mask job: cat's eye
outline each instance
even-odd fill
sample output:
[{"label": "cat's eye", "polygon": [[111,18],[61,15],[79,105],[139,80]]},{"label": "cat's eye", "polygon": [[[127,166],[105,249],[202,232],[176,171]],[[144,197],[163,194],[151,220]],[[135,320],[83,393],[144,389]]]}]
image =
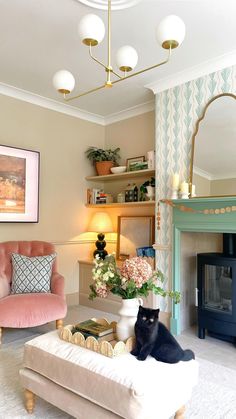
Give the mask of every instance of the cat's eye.
[{"label": "cat's eye", "polygon": [[152,323],[154,322],[154,319],[152,318],[151,317],[149,321]]},{"label": "cat's eye", "polygon": [[142,320],[146,321],[144,320],[148,319],[144,316],[142,318]]}]

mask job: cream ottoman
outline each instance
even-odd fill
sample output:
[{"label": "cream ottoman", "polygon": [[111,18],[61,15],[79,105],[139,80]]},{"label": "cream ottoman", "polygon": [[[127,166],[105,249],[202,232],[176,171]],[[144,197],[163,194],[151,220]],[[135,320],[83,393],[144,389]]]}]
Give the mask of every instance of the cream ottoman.
[{"label": "cream ottoman", "polygon": [[21,381],[25,389],[27,412],[33,412],[35,394],[71,415],[80,419],[116,419],[120,418],[131,419],[167,419],[177,412],[175,418],[183,418],[184,404],[190,399],[193,386],[197,383],[198,371],[198,365],[196,361],[182,362],[172,365],[161,363],[150,357],[144,362],[139,361],[130,354],[124,354],[112,359],[91,351],[61,340],[56,330],[36,338],[26,343],[24,353],[24,368],[20,371]]}]

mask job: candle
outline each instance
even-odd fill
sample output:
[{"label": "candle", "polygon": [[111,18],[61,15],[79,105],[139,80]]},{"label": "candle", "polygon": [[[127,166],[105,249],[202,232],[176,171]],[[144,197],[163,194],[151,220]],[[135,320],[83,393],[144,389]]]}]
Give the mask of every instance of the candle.
[{"label": "candle", "polygon": [[175,173],[172,178],[172,187],[174,190],[178,190],[179,186],[179,174],[177,173]]},{"label": "candle", "polygon": [[180,188],[181,193],[188,194],[189,192],[189,186],[187,182],[182,182]]},{"label": "candle", "polygon": [[195,185],[192,184],[192,196],[195,196],[196,194]]}]

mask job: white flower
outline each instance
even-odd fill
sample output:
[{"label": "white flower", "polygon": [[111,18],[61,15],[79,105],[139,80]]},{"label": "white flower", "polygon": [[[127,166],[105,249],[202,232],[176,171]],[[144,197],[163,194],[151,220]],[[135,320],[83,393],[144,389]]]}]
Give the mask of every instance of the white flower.
[{"label": "white flower", "polygon": [[113,272],[109,272],[109,276],[110,278],[114,278],[114,273]]},{"label": "white flower", "polygon": [[109,272],[105,272],[107,273],[104,273],[103,277],[103,281],[105,281],[105,282],[109,280]]}]

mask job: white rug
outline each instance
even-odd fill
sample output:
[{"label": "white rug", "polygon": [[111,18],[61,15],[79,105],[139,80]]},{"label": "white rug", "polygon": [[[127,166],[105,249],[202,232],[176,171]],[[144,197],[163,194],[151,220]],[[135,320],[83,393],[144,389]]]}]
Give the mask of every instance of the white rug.
[{"label": "white rug", "polygon": [[[197,359],[200,365],[200,374],[199,383],[194,389],[191,401],[188,404],[185,419],[236,419],[236,370],[224,367],[200,358]],[[23,392],[19,380],[18,371],[22,365],[23,345],[30,338],[25,336],[24,339],[17,340],[13,342],[2,344],[0,351],[0,419],[10,418],[11,419],[33,419],[37,418],[44,419],[58,419],[62,418],[67,419],[71,418],[70,416],[42,400],[37,399],[35,413],[29,416],[24,409],[23,400]],[[157,396],[158,394],[158,386],[160,384],[157,377]],[[82,418],[85,419],[96,419],[94,418]]]}]

